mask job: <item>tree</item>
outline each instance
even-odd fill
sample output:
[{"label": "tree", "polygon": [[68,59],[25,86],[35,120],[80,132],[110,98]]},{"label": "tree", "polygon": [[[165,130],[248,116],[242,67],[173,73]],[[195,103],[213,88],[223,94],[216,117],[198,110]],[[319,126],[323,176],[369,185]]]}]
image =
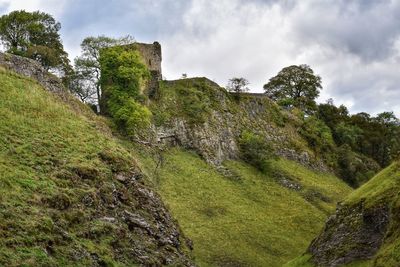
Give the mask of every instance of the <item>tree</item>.
[{"label": "tree", "polygon": [[399,137],[400,133],[400,121],[393,112],[382,112],[372,119],[377,122],[381,125],[381,133],[382,137],[379,148],[378,152],[379,162],[384,166],[389,165],[393,159],[393,158],[397,157],[400,147]]},{"label": "tree", "polygon": [[0,17],[0,37],[3,44],[6,48],[7,52],[37,60],[47,70],[60,71],[64,73],[68,72],[71,68],[69,64],[68,54],[64,50],[59,33],[62,25],[58,22],[49,14],[37,11],[32,13],[22,10],[20,11],[14,11],[8,14]]},{"label": "tree", "polygon": [[100,66],[100,50],[105,48],[114,46],[119,45],[124,45],[129,44],[134,42],[134,38],[128,35],[117,39],[104,36],[92,37],[87,37],[82,41],[81,46],[82,51],[80,56],[76,58],[74,63],[75,67],[75,71],[85,82],[87,89],[90,89],[96,96],[97,103],[101,97],[102,91],[101,93],[100,77],[101,73]]},{"label": "tree", "polygon": [[240,100],[241,93],[243,93],[249,91],[249,88],[246,86],[249,85],[249,84],[248,80],[242,77],[240,78],[234,77],[229,80],[227,87],[226,87],[228,91],[235,93],[234,97],[235,95],[236,100]]},{"label": "tree", "polygon": [[316,104],[315,100],[319,95],[320,89],[322,89],[321,81],[321,77],[314,74],[313,70],[307,65],[292,65],[284,68],[274,77],[270,79],[268,83],[264,85],[264,88],[266,95],[283,106],[290,107],[296,107],[307,113],[313,113],[316,109]]}]

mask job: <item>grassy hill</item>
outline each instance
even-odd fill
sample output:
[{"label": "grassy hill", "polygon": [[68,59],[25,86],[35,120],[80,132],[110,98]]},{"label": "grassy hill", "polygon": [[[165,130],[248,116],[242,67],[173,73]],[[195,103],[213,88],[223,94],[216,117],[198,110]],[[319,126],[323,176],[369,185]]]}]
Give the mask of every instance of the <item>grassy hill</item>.
[{"label": "grassy hill", "polygon": [[69,105],[44,89],[36,82],[0,68],[0,266],[122,266],[174,264],[189,265],[190,261],[185,253],[186,247],[185,239],[180,235],[179,229],[161,202],[148,186],[148,182],[138,167],[134,158],[112,135],[106,124],[78,101],[71,99]]},{"label": "grassy hill", "polygon": [[[332,262],[340,260],[347,266],[386,266],[390,267],[399,266],[400,260],[400,221],[399,217],[400,203],[399,199],[400,185],[400,162],[395,162],[387,168],[382,171],[367,183],[349,195],[343,202],[338,212],[313,244],[309,250],[308,254],[294,260],[286,266],[314,266],[315,263],[320,263],[321,258],[326,262]],[[334,242],[336,246],[328,246]]]},{"label": "grassy hill", "polygon": [[195,153],[176,148],[163,153],[163,165],[156,170],[155,163],[150,150],[141,147],[139,156],[143,168],[158,186],[160,194],[178,220],[185,234],[193,240],[195,260],[199,266],[280,266],[303,251],[311,240],[321,229],[328,215],[333,212],[337,202],[352,191],[344,182],[333,176],[324,173],[314,172],[294,162],[282,159],[273,162],[270,171],[265,174],[246,164],[238,161],[228,161],[224,163],[225,169],[219,171],[205,162]]}]

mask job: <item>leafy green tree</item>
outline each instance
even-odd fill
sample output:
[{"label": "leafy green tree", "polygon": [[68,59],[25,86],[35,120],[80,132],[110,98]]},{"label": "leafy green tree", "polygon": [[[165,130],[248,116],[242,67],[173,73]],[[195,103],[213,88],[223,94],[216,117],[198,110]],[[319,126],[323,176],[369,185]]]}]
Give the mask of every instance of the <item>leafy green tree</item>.
[{"label": "leafy green tree", "polygon": [[321,81],[321,77],[314,74],[313,70],[307,65],[292,65],[284,68],[274,77],[270,79],[268,83],[264,85],[265,94],[273,100],[286,107],[296,107],[309,114],[314,112],[316,109],[316,104],[315,100],[319,95],[320,89],[322,89]]},{"label": "leafy green tree", "polygon": [[249,88],[247,87],[249,84],[248,80],[242,77],[240,78],[234,77],[229,80],[227,87],[226,87],[228,91],[235,93],[234,95],[235,99],[239,101],[241,96],[241,93],[248,92],[249,90]]},{"label": "leafy green tree", "polygon": [[379,161],[384,167],[390,164],[394,158],[398,156],[400,149],[400,143],[399,139],[400,133],[400,122],[393,112],[382,112],[372,119],[377,122],[381,125],[381,133],[382,137],[378,152]]},{"label": "leafy green tree", "polygon": [[62,25],[54,19],[51,15],[39,11],[33,12],[22,11],[14,11],[6,15],[0,16],[0,37],[3,44],[6,48],[7,52],[37,60],[47,70],[52,70],[67,73],[71,68],[69,64],[68,55],[64,50],[59,33]]},{"label": "leafy green tree", "polygon": [[384,167],[391,163],[394,157],[396,157],[400,150],[399,136],[400,132],[400,127],[397,117],[391,112],[384,112],[373,117],[366,113],[360,113],[350,116],[350,123],[359,127],[362,131],[362,135],[358,140],[358,142],[354,149],[359,152],[372,158],[379,163],[380,167]]},{"label": "leafy green tree", "polygon": [[101,50],[100,60],[101,74],[101,84],[103,92],[101,99],[102,108],[102,112],[111,116],[119,128],[129,136],[140,135],[142,129],[149,127],[151,118],[151,113],[146,106],[142,105],[144,98],[141,94],[141,88],[146,82],[150,78],[150,74],[138,51],[125,48],[121,46],[114,47]]},{"label": "leafy green tree", "polygon": [[325,122],[326,125],[330,127],[332,131],[333,131],[338,124],[342,122],[348,121],[349,117],[349,113],[347,108],[343,105],[337,107],[334,105],[332,100],[330,100],[326,103],[318,104],[318,108],[317,117]]},{"label": "leafy green tree", "polygon": [[374,119],[381,124],[387,126],[400,126],[400,121],[395,115],[393,112],[381,112],[383,113],[379,113]]},{"label": "leafy green tree", "polygon": [[101,90],[100,77],[101,77],[100,58],[100,51],[105,48],[120,45],[124,45],[129,44],[134,42],[134,38],[128,35],[124,37],[118,38],[112,38],[104,36],[88,37],[83,40],[81,44],[81,49],[82,51],[80,56],[76,58],[74,63],[75,71],[81,79],[81,80],[85,80],[85,88],[91,91],[93,95],[96,95],[96,99],[98,102],[102,94]]}]

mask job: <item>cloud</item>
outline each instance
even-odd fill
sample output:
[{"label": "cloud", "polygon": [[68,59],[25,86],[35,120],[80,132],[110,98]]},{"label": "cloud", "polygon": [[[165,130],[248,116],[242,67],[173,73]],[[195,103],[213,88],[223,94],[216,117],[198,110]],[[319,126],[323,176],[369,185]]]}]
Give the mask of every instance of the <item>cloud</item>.
[{"label": "cloud", "polygon": [[207,76],[224,86],[230,77],[239,76],[247,78],[253,91],[261,92],[264,84],[284,67],[293,64],[309,64],[317,74],[322,76],[324,89],[321,94],[320,102],[332,97],[337,104],[347,104],[352,112],[365,111],[375,113],[387,110],[394,110],[400,116],[400,107],[396,99],[400,99],[400,77],[397,73],[400,65],[400,0],[328,0],[324,1],[312,0],[222,0],[218,1],[202,0],[161,0],[157,1],[137,0],[0,0],[0,12],[6,12],[17,9],[35,10],[39,9],[52,14],[62,23],[62,36],[65,46],[72,58],[79,54],[79,45],[84,37],[103,34],[116,37],[128,34],[133,35],[138,41],[147,42],[160,41],[163,48],[163,72],[168,79],[177,79],[185,72],[190,76]]},{"label": "cloud", "polygon": [[392,1],[348,1],[344,0],[336,1],[316,1],[300,1],[296,8],[291,14],[292,30],[297,43],[308,44],[318,43],[325,46],[329,46],[339,50],[343,50],[348,53],[357,55],[362,59],[366,61],[371,61],[384,59],[391,55],[391,50],[393,43],[400,32],[400,27],[398,27],[400,20],[400,2]]},{"label": "cloud", "polygon": [[399,52],[400,48],[400,30],[398,26],[400,21],[400,1],[337,1],[335,5],[328,1],[303,1],[290,14],[290,20],[292,24],[291,31],[294,37],[292,41],[306,48],[301,57],[319,70],[324,80],[325,89],[322,95],[326,98],[331,96],[339,103],[349,105],[352,112],[367,111],[373,113],[378,113],[388,109],[400,114],[400,105],[397,100],[400,96],[400,78],[396,71],[400,68]]}]

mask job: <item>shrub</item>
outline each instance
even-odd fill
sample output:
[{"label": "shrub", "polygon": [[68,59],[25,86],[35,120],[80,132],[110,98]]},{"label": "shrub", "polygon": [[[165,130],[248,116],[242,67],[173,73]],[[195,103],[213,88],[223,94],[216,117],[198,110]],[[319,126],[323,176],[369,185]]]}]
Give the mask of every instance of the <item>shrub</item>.
[{"label": "shrub", "polygon": [[265,138],[252,132],[248,131],[243,131],[239,139],[239,145],[241,158],[246,162],[252,165],[258,169],[262,171],[266,171],[268,169],[270,161],[275,155],[274,150],[271,144],[265,140]]}]

